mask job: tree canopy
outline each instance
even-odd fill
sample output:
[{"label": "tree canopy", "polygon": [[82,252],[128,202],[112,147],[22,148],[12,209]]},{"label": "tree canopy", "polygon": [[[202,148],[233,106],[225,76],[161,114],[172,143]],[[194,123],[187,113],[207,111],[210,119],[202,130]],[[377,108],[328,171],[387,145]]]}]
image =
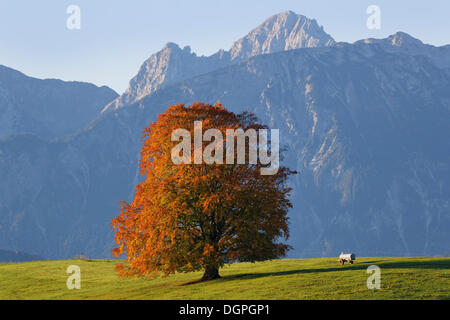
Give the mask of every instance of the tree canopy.
[{"label": "tree canopy", "polygon": [[[290,247],[281,241],[289,237],[287,212],[291,205],[289,198],[290,189],[287,185],[287,177],[295,172],[282,166],[273,174],[261,175],[261,169],[268,166],[259,162],[251,163],[248,151],[245,164],[238,164],[238,153],[234,152],[234,164],[202,163],[189,162],[173,163],[173,152],[179,143],[173,139],[174,131],[181,128],[195,137],[194,121],[202,121],[203,131],[216,128],[223,133],[223,141],[201,141],[202,150],[216,157],[218,149],[213,147],[235,138],[226,135],[226,129],[268,129],[259,123],[253,114],[246,112],[238,114],[229,111],[219,104],[213,106],[201,103],[196,103],[190,106],[178,105],[171,106],[144,130],[143,143],[139,167],[144,180],[136,187],[135,197],[131,203],[121,202],[121,214],[111,221],[118,247],[112,250],[116,256],[126,255],[126,266],[118,266],[120,275],[154,276],[159,274],[168,275],[176,272],[205,271],[203,279],[213,279],[219,277],[219,268],[230,262],[255,262],[284,256]],[[246,139],[247,150],[252,148],[250,139]],[[196,155],[193,142],[190,155]]]}]

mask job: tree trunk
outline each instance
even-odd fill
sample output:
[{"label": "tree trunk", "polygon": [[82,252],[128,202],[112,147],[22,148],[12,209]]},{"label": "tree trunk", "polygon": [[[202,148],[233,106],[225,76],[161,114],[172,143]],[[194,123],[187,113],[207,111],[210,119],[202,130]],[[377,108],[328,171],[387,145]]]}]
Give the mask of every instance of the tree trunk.
[{"label": "tree trunk", "polygon": [[219,271],[217,267],[213,266],[206,266],[204,274],[201,280],[203,281],[216,279],[221,278],[219,274]]}]

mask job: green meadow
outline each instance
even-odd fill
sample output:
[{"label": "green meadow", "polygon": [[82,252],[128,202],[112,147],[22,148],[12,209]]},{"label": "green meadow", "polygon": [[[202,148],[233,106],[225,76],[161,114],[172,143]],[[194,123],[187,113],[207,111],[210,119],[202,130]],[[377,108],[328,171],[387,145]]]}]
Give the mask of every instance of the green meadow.
[{"label": "green meadow", "polygon": [[[178,274],[162,278],[119,278],[115,271],[116,260],[80,260],[46,261],[0,264],[0,299],[77,299],[237,299],[450,299],[450,258],[432,258],[420,257],[402,258],[394,257],[370,258],[358,258],[355,264],[340,266],[336,258],[298,259],[285,259],[254,263],[239,263],[228,265],[221,269],[221,279],[199,283],[202,272]],[[373,290],[367,289],[367,268],[370,264],[381,267],[381,288]],[[69,276],[66,272],[69,265],[78,265],[81,271],[81,289],[68,290],[66,283]]]}]

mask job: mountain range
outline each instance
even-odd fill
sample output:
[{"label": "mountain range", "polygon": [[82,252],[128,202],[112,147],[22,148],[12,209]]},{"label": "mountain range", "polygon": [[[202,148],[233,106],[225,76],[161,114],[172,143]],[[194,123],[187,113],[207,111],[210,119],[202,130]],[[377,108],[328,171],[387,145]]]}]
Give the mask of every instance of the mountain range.
[{"label": "mountain range", "polygon": [[119,95],[109,87],[98,87],[92,84],[79,82],[66,82],[54,79],[41,80],[29,77],[18,71],[0,65],[0,137],[27,133],[36,135],[45,139],[51,139],[75,133],[79,129],[85,126],[98,116],[103,107]]},{"label": "mountain range", "polygon": [[[124,94],[118,97],[112,89],[85,84],[32,79],[9,69],[4,74],[0,68],[0,123],[6,123],[0,142],[0,249],[18,250],[49,258],[66,258],[82,253],[94,257],[109,257],[113,242],[110,220],[119,214],[119,201],[133,199],[135,185],[141,180],[137,167],[143,128],[172,104],[200,101],[211,104],[219,102],[233,112],[253,111],[263,123],[280,130],[280,142],[288,148],[283,164],[300,173],[291,179],[293,208],[289,212],[292,250],[289,257],[337,256],[341,251],[353,251],[359,256],[447,254],[450,250],[450,89],[450,46],[436,47],[427,45],[405,33],[399,32],[385,39],[365,39],[352,44],[336,42],[315,20],[287,11],[270,18],[232,45],[229,51],[221,50],[210,56],[198,56],[188,47],[182,48],[172,42],[146,60]],[[31,130],[25,119],[29,112],[39,124]],[[51,116],[41,116],[33,110],[47,110]],[[86,90],[75,94],[80,100],[71,99],[69,95],[78,90]],[[10,87],[11,77],[19,84]],[[73,123],[71,113],[80,115]],[[52,109],[46,109],[49,101],[54,102]]]},{"label": "mountain range", "polygon": [[220,50],[216,53],[207,57],[203,56],[199,57],[187,46],[182,49],[175,43],[168,42],[163,49],[146,60],[135,77],[131,81],[126,92],[107,106],[104,110],[118,108],[133,103],[163,87],[186,79],[237,63],[255,56],[294,49],[334,45],[335,41],[319,26],[315,20],[311,20],[304,16],[298,15],[291,11],[287,11],[271,17],[244,37],[234,43],[229,51]]}]

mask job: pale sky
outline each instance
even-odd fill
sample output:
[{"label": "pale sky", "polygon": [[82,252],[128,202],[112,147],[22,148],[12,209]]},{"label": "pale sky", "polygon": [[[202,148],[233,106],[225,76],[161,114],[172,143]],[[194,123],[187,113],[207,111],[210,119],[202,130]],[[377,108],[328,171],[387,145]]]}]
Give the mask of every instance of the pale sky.
[{"label": "pale sky", "polygon": [[[0,63],[35,77],[91,82],[97,85],[106,85],[121,93],[126,89],[129,81],[137,72],[140,65],[153,53],[157,52],[168,42],[175,42],[181,46],[190,45],[193,51],[200,55],[209,55],[222,48],[228,50],[233,42],[243,36],[273,14],[288,10],[316,19],[336,41],[353,42],[367,37],[383,38],[398,31],[404,31],[426,43],[438,46],[450,43],[450,0],[377,0],[308,0],[260,0],[256,1],[242,0],[190,0],[129,0],[125,1],[109,0],[0,0]],[[369,5],[378,5],[381,10],[381,30],[369,30],[366,25],[368,16],[366,10]],[[69,16],[66,12],[69,5],[78,5],[81,11],[81,30],[69,30],[66,25]]]}]

